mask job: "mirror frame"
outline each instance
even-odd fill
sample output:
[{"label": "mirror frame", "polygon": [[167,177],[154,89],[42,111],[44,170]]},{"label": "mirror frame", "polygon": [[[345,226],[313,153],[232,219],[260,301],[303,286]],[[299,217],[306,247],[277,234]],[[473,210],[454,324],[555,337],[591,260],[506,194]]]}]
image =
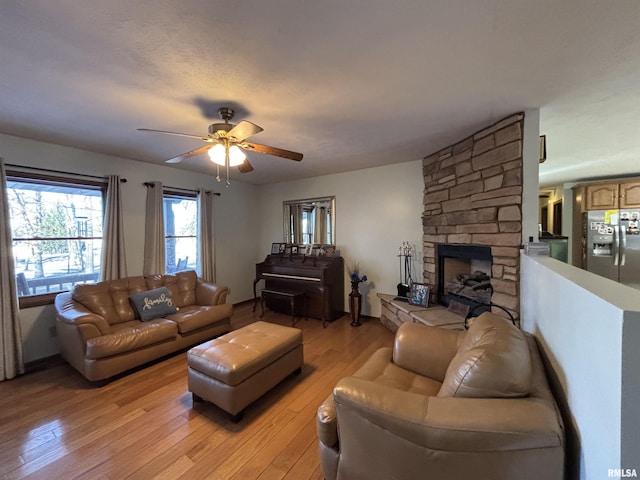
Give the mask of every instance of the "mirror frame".
[{"label": "mirror frame", "polygon": [[331,227],[331,241],[330,245],[336,245],[336,201],[335,196],[327,196],[325,197],[319,197],[303,199],[283,201],[283,235],[285,243],[290,243],[291,235],[289,219],[290,206],[295,205],[320,202],[329,203],[331,212],[330,229]]}]

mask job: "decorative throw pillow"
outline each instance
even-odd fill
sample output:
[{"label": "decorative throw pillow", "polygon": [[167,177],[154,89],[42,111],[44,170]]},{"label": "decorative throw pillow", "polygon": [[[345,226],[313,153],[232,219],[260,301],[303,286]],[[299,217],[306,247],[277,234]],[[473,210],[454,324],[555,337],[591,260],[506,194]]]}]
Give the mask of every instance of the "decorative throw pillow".
[{"label": "decorative throw pillow", "polygon": [[129,298],[134,308],[142,321],[146,321],[157,318],[159,318],[178,312],[172,300],[170,290],[166,287],[159,288],[130,295]]}]

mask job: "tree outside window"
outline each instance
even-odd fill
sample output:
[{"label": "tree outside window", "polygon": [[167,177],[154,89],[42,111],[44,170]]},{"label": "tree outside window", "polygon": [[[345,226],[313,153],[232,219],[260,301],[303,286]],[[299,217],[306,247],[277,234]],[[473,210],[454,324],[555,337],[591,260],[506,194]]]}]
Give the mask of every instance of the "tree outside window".
[{"label": "tree outside window", "polygon": [[75,284],[96,281],[99,274],[102,243],[103,202],[102,197],[103,189],[101,185],[83,185],[40,179],[24,178],[9,174],[7,186],[14,256],[19,296],[24,297],[68,290]]}]

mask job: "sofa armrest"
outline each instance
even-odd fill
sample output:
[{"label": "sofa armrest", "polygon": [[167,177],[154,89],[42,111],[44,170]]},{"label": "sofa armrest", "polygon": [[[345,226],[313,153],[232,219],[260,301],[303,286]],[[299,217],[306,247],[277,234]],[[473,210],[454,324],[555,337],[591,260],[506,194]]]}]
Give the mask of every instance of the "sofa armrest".
[{"label": "sofa armrest", "polygon": [[196,301],[198,305],[217,305],[226,303],[226,297],[230,289],[226,286],[210,283],[198,277],[196,288]]},{"label": "sofa armrest", "polygon": [[[54,302],[56,314],[56,318],[61,322],[66,324],[78,326],[91,326],[95,328],[96,332],[95,336],[109,334],[111,329],[108,323],[103,317],[92,312],[83,305],[73,299],[70,292],[65,292],[57,295]],[[90,330],[84,327],[82,328],[87,332]]]},{"label": "sofa armrest", "polygon": [[463,331],[445,329],[416,323],[404,323],[399,328],[396,334],[393,352],[393,362],[403,368],[438,381],[442,382],[451,361],[456,354],[459,342],[463,335]]},{"label": "sofa armrest", "polygon": [[345,435],[360,435],[363,430],[373,431],[365,425],[375,425],[380,438],[367,437],[367,442],[382,449],[390,442],[401,439],[422,447],[441,451],[478,452],[561,447],[564,441],[562,425],[554,405],[537,398],[500,399],[484,398],[431,397],[395,389],[370,381],[354,377],[347,377],[339,382],[334,391],[334,396],[342,446]]}]

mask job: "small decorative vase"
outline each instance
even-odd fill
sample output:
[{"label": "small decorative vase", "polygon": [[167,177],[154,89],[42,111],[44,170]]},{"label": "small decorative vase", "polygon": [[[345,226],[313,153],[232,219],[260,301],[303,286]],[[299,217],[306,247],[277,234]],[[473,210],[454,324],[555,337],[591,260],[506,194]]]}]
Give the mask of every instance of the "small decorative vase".
[{"label": "small decorative vase", "polygon": [[358,289],[360,281],[351,281],[352,292],[349,295],[350,299],[349,300],[350,314],[352,321],[350,325],[356,327],[361,325],[360,320],[362,297]]}]

